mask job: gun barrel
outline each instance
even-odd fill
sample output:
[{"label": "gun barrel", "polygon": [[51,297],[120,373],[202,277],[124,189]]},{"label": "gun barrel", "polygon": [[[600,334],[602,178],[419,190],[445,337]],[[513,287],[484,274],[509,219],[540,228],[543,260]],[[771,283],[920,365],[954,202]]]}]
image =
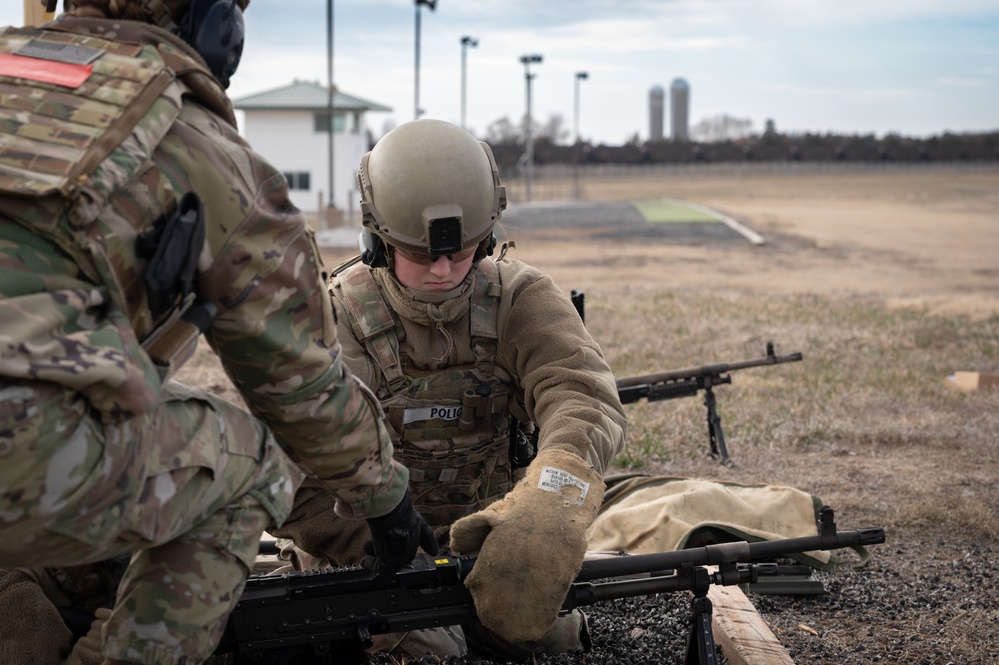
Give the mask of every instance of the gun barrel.
[{"label": "gun barrel", "polygon": [[829,535],[819,535],[749,543],[741,541],[667,552],[614,557],[584,562],[575,581],[580,582],[660,571],[674,570],[685,564],[698,565],[714,565],[733,562],[748,563],[755,559],[765,559],[797,553],[838,549],[848,547],[884,543],[886,536],[883,528],[878,527],[851,531],[844,531]]},{"label": "gun barrel", "polygon": [[619,389],[645,384],[674,381],[722,374],[732,371],[756,367],[801,361],[803,357],[800,351],[785,355],[768,355],[763,358],[727,364],[722,363],[636,376],[619,378],[616,382],[618,390]]}]

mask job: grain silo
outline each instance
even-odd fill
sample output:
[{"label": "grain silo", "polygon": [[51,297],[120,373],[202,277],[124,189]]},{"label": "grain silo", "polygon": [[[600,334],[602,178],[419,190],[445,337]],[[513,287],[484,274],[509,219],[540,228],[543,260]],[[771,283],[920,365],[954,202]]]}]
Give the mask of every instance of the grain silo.
[{"label": "grain silo", "polygon": [[651,88],[649,94],[649,141],[659,141],[663,140],[664,134],[664,125],[665,97],[663,88],[657,85]]},{"label": "grain silo", "polygon": [[689,118],[690,88],[687,82],[681,78],[677,78],[672,81],[670,90],[671,118],[671,138],[675,141],[687,141],[689,137]]}]

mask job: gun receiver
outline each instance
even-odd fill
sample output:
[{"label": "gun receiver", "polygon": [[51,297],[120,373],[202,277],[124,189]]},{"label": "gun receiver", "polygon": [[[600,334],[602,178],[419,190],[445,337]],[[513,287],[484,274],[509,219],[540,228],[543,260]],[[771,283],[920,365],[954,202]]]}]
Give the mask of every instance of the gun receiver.
[{"label": "gun receiver", "polygon": [[[236,653],[238,663],[361,663],[367,659],[364,649],[372,645],[372,635],[465,623],[476,618],[473,598],[462,582],[475,565],[475,556],[435,556],[419,554],[410,565],[390,576],[378,576],[364,568],[250,577],[242,597],[231,614],[217,654]],[[711,609],[707,594],[711,584],[729,585],[755,582],[764,565],[756,561],[799,553],[885,543],[884,528],[837,532],[831,507],[822,507],[816,536],[749,543],[735,542],[661,553],[617,556],[584,562],[562,605],[564,611],[606,600],[684,590],[693,591],[691,634],[688,643],[688,660],[693,652],[715,655],[710,618]],[[718,565],[718,572],[708,572],[705,565]],[[625,576],[645,575],[647,577],[614,580]]]},{"label": "gun receiver", "polygon": [[710,454],[725,465],[730,459],[716,406],[716,398],[713,391],[714,386],[732,383],[730,372],[750,368],[801,361],[803,357],[800,352],[784,355],[776,355],[772,342],[767,342],[764,358],[725,364],[712,364],[699,367],[621,378],[616,381],[619,396],[623,404],[636,402],[645,397],[649,402],[695,396],[700,391],[704,390],[704,403],[707,409],[707,419],[710,449]]}]

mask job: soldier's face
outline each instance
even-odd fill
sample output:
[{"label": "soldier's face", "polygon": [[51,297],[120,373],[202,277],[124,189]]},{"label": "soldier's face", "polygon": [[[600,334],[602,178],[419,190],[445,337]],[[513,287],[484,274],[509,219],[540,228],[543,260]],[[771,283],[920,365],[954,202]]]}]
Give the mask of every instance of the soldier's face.
[{"label": "soldier's face", "polygon": [[414,290],[429,293],[446,292],[459,286],[468,274],[474,258],[475,247],[458,254],[438,257],[431,261],[429,256],[411,258],[406,252],[394,251],[394,272],[401,285]]}]

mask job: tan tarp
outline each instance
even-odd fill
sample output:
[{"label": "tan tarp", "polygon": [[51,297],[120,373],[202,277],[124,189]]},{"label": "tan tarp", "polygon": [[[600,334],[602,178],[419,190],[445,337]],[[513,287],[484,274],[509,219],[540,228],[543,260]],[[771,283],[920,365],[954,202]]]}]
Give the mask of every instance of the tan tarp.
[{"label": "tan tarp", "polygon": [[[816,514],[822,503],[817,497],[793,488],[766,484],[747,485],[686,478],[654,477],[639,476],[616,482],[610,479],[608,492],[598,515],[588,531],[588,546],[591,551],[621,551],[637,554],[671,551],[726,540],[766,540],[817,535]],[[817,551],[797,558],[820,569],[836,564],[829,552]]]}]

